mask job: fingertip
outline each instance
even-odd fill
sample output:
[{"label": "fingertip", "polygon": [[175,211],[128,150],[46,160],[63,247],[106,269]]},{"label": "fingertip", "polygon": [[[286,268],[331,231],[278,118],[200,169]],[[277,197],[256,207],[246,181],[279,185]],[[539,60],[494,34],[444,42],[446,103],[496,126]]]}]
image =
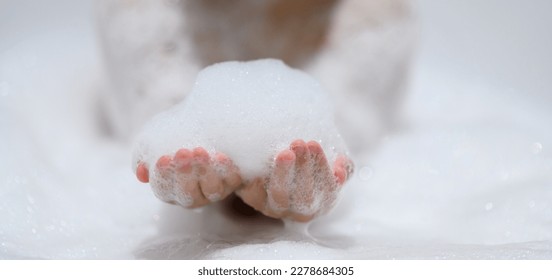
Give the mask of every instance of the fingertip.
[{"label": "fingertip", "polygon": [[149,171],[145,165],[145,163],[139,163],[137,167],[136,174],[137,179],[141,182],[144,183],[148,183],[149,181]]},{"label": "fingertip", "polygon": [[293,152],[289,150],[284,150],[277,155],[276,160],[278,162],[283,162],[288,163],[294,161],[296,157],[294,152]]},{"label": "fingertip", "polygon": [[321,146],[318,142],[314,141],[309,141],[307,144],[307,146],[310,152],[312,153],[319,154],[323,153],[323,150]]},{"label": "fingertip", "polygon": [[183,148],[179,150],[178,150],[175,156],[175,160],[182,161],[184,161],[188,160],[192,157],[192,153],[190,150]]},{"label": "fingertip", "polygon": [[345,171],[346,178],[348,178],[354,171],[354,162],[350,159],[347,157],[343,155],[339,155],[334,164],[334,169],[341,168]]},{"label": "fingertip", "polygon": [[192,151],[191,151],[187,149],[183,148],[179,150],[178,150],[174,157],[175,164],[178,171],[185,173],[189,173],[191,171],[191,167]]},{"label": "fingertip", "polygon": [[209,161],[209,155],[207,151],[203,148],[202,147],[198,147],[193,150],[193,154],[194,158],[204,161]]},{"label": "fingertip", "polygon": [[229,164],[230,162],[230,161],[229,157],[222,153],[218,152],[215,155],[215,160],[220,163],[223,164]]},{"label": "fingertip", "polygon": [[307,144],[301,139],[297,139],[293,141],[290,146],[292,147],[295,146],[304,146]]},{"label": "fingertip", "polygon": [[159,170],[163,170],[168,168],[170,166],[171,162],[171,157],[167,155],[165,155],[161,157],[157,160],[156,166]]},{"label": "fingertip", "polygon": [[346,170],[341,167],[336,167],[334,170],[334,175],[336,178],[338,184],[341,185],[345,183],[346,179]]},{"label": "fingertip", "polygon": [[304,155],[306,152],[307,147],[305,142],[303,140],[299,139],[294,141],[293,141],[290,146],[291,150],[296,154],[296,157],[300,157]]}]

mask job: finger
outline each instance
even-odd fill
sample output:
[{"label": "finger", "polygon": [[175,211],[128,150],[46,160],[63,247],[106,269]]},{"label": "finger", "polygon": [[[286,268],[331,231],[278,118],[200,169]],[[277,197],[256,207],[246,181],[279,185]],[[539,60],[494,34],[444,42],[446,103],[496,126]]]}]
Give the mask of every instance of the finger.
[{"label": "finger", "polygon": [[313,211],[314,193],[314,177],[313,168],[314,162],[313,160],[307,144],[301,140],[297,140],[292,143],[291,148],[294,152],[296,156],[295,175],[294,179],[296,184],[295,189],[292,190],[291,202],[290,208],[293,212],[305,214],[312,214],[309,212]]},{"label": "finger", "polygon": [[326,176],[327,174],[331,174],[331,172],[327,159],[323,150],[319,143],[315,141],[311,141],[307,143],[307,144],[311,157],[313,161],[314,170],[317,175],[322,175]]},{"label": "finger", "polygon": [[150,178],[150,184],[155,195],[157,197],[161,200],[169,203],[174,202],[175,197],[173,189],[174,179],[171,165],[172,161],[171,156],[166,155],[159,158],[155,166],[156,167],[153,173],[153,178]]},{"label": "finger", "polygon": [[290,195],[289,190],[293,182],[295,162],[296,156],[291,150],[286,150],[278,154],[275,160],[275,165],[273,169],[267,189],[268,199],[268,204],[269,208],[278,213],[281,213],[290,208],[289,202],[290,200]]},{"label": "finger", "polygon": [[171,157],[167,155],[163,155],[165,156],[160,157],[157,162],[156,164],[156,168],[162,177],[169,175],[171,171],[171,167],[172,161]]},{"label": "finger", "polygon": [[344,184],[348,179],[352,173],[354,169],[354,166],[352,161],[346,157],[341,155],[337,157],[336,162],[335,160],[333,169],[337,184],[340,186]]},{"label": "finger", "polygon": [[176,152],[174,159],[175,165],[175,166],[178,172],[185,173],[191,173],[192,170],[193,152],[187,149],[181,149]]},{"label": "finger", "polygon": [[202,167],[201,168],[206,172],[199,177],[199,183],[201,190],[206,198],[212,202],[217,201],[223,199],[224,187],[222,181],[216,172],[210,164],[201,163]]},{"label": "finger", "polygon": [[307,146],[306,144],[303,140],[300,139],[293,141],[290,146],[290,149],[295,153],[297,165],[299,166],[303,166],[306,162],[307,160],[306,155],[307,157]]},{"label": "finger", "polygon": [[148,183],[149,181],[149,171],[145,163],[141,162],[140,162],[137,167],[136,172],[136,176],[139,181],[143,183]]},{"label": "finger", "polygon": [[[203,205],[207,203],[210,199],[216,200],[221,197],[222,189],[222,184],[210,165],[210,158],[208,153],[204,148],[198,147],[189,152],[184,150],[182,154],[186,158],[191,155],[190,163],[191,175],[186,185],[185,186],[186,192],[192,194],[193,202],[192,207]],[[183,166],[186,170],[189,167]]]}]

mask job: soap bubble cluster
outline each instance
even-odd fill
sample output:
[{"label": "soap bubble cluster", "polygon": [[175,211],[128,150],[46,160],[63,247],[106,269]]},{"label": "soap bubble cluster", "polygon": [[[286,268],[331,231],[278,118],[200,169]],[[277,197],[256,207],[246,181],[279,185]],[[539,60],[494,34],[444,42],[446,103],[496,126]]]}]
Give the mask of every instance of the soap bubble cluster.
[{"label": "soap bubble cluster", "polygon": [[328,96],[316,80],[298,70],[291,69],[279,60],[265,59],[249,62],[224,62],[206,68],[200,72],[193,88],[186,100],[170,109],[155,116],[145,127],[140,135],[134,151],[134,163],[141,161],[152,167],[160,156],[174,154],[179,148],[188,148],[203,147],[211,154],[218,152],[225,154],[238,166],[242,175],[247,178],[266,173],[277,153],[288,148],[291,142],[297,139],[312,140],[319,142],[327,155],[329,162],[333,162],[338,154],[346,154],[346,148],[334,124],[333,109]]}]

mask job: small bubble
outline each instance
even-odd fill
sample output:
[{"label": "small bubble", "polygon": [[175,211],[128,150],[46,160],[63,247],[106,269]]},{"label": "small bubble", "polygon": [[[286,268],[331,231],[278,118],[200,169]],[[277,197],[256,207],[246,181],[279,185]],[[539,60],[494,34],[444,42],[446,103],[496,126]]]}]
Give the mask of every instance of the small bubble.
[{"label": "small bubble", "polygon": [[534,208],[536,204],[535,201],[531,200],[533,201],[530,201],[528,205],[529,205],[530,208]]},{"label": "small bubble", "polygon": [[152,219],[155,221],[159,221],[160,217],[159,215],[155,214],[152,216]]},{"label": "small bubble", "polygon": [[369,166],[365,166],[361,168],[359,172],[359,176],[361,180],[366,181],[370,179],[372,177],[373,173],[372,168]]},{"label": "small bubble", "polygon": [[485,205],[485,210],[489,211],[493,209],[494,206],[492,202],[490,202]]},{"label": "small bubble", "polygon": [[37,232],[35,228],[31,228],[33,229],[31,230],[33,234],[36,234]]},{"label": "small bubble", "polygon": [[543,148],[543,145],[539,142],[535,142],[534,144],[533,142],[532,149],[532,153],[536,155],[537,154],[541,153]]},{"label": "small bubble", "polygon": [[276,249],[274,249],[274,253],[278,253],[278,250]]}]

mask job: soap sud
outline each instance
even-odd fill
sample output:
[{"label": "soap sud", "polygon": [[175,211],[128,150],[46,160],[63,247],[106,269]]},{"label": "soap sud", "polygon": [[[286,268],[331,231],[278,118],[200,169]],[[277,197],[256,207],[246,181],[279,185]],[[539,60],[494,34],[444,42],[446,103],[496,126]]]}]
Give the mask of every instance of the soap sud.
[{"label": "soap sud", "polygon": [[145,127],[139,136],[134,154],[134,170],[138,161],[146,162],[151,169],[162,155],[174,155],[179,148],[193,149],[197,147],[204,147],[213,156],[217,151],[225,154],[238,166],[242,175],[247,179],[267,173],[276,154],[286,149],[295,139],[314,140],[320,143],[328,158],[329,162],[333,162],[338,154],[347,154],[346,149],[334,124],[333,109],[327,94],[315,80],[299,70],[291,69],[280,61],[271,59],[248,62],[225,62],[208,67],[199,73],[195,84],[187,99],[169,110],[156,115]]}]

